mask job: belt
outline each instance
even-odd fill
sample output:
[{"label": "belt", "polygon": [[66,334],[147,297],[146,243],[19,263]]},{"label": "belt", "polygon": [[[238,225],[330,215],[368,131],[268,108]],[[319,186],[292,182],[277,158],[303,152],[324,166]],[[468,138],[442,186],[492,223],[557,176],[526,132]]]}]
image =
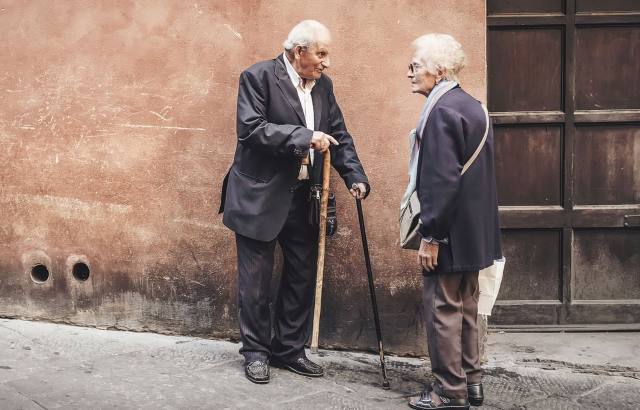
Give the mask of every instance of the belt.
[{"label": "belt", "polygon": [[293,192],[303,189],[309,189],[310,185],[310,179],[307,179],[303,180],[296,180],[295,184],[291,186],[290,191]]}]

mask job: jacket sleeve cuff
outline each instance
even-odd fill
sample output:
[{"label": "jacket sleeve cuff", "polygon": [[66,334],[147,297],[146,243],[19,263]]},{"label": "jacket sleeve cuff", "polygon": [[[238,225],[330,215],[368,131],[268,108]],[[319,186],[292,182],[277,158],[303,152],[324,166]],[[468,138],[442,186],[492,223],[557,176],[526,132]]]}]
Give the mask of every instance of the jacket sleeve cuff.
[{"label": "jacket sleeve cuff", "polygon": [[448,244],[449,240],[449,239],[446,235],[429,232],[427,228],[424,224],[420,224],[418,231],[422,238],[424,239],[431,238],[429,237],[434,238],[437,243],[441,244]]},{"label": "jacket sleeve cuff", "polygon": [[432,236],[426,236],[428,237],[423,237],[422,240],[424,240],[430,243],[436,243],[439,245],[448,245],[449,241],[448,238],[439,239],[435,238]]},{"label": "jacket sleeve cuff", "polygon": [[294,135],[292,135],[293,147],[293,155],[300,157],[306,157],[309,153],[310,148],[311,140],[313,136],[313,131],[306,128],[301,128],[294,131]]}]

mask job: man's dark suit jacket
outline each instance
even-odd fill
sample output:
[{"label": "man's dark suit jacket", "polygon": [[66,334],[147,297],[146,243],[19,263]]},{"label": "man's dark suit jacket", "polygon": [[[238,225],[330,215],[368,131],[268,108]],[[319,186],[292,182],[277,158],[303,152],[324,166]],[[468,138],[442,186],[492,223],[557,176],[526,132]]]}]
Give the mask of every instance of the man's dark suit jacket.
[{"label": "man's dark suit jacket", "polygon": [[449,238],[449,244],[440,246],[436,273],[456,271],[476,271],[491,265],[495,259],[501,258],[500,236],[493,145],[493,131],[490,127],[485,145],[475,161],[462,177],[461,173],[463,166],[476,150],[484,134],[486,123],[485,115],[480,103],[457,86],[442,96],[433,108],[426,122],[419,155],[417,189],[420,202],[422,226],[419,231],[423,237],[431,236],[437,239]]},{"label": "man's dark suit jacket", "polygon": [[[224,181],[222,190],[220,212],[224,212],[223,223],[238,234],[260,241],[274,240],[283,227],[288,214],[302,161],[308,154],[313,131],[306,128],[303,110],[296,91],[285,68],[284,58],[281,54],[275,59],[258,63],[245,70],[240,76],[237,106],[237,135],[238,141],[233,164]],[[353,140],[346,128],[342,114],[334,96],[332,83],[329,77],[323,74],[316,82],[311,94],[314,107],[315,129],[332,136],[341,144],[331,147],[331,162],[349,188],[354,183],[369,183],[357,155]],[[315,181],[322,181],[323,154],[316,152],[310,178]]]}]

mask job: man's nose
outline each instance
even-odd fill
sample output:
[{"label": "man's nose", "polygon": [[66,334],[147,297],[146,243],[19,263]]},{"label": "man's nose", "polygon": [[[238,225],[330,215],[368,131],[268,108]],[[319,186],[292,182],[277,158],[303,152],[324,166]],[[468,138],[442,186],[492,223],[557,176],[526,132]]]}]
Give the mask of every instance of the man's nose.
[{"label": "man's nose", "polygon": [[329,68],[330,66],[330,62],[329,58],[325,58],[324,61],[323,59],[321,64],[322,64],[324,68]]}]

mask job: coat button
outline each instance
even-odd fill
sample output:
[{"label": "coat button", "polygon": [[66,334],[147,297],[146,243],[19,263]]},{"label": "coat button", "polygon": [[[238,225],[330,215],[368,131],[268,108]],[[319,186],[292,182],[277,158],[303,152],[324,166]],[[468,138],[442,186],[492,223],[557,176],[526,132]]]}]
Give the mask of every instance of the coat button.
[{"label": "coat button", "polygon": [[289,191],[290,193],[294,193],[295,191],[295,185],[291,185],[293,186],[290,186]]}]

